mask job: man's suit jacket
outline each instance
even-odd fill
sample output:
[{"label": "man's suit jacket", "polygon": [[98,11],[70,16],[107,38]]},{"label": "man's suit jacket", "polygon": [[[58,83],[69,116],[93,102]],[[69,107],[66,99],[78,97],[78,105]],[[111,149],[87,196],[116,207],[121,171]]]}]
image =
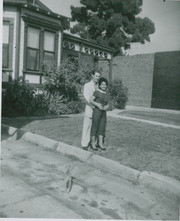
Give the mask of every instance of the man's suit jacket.
[{"label": "man's suit jacket", "polygon": [[86,101],[85,112],[85,116],[91,118],[92,118],[93,109],[93,105],[90,104],[90,100],[93,94],[96,89],[96,87],[93,81],[91,79],[91,81],[85,84],[84,87],[83,94]]}]

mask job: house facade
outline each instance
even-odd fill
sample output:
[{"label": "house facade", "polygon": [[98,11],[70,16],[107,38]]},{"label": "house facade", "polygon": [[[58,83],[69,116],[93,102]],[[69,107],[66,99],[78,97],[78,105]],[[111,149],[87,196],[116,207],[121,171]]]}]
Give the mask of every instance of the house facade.
[{"label": "house facade", "polygon": [[15,79],[20,76],[22,76],[32,84],[39,85],[43,83],[42,72],[43,65],[42,64],[43,60],[50,62],[55,62],[59,65],[61,61],[62,44],[62,40],[63,30],[69,27],[69,18],[54,13],[48,8],[38,0],[4,0],[3,9],[3,43],[2,76],[2,81],[3,85],[8,82],[10,78]]},{"label": "house facade", "polygon": [[37,87],[41,86],[43,83],[43,61],[50,62],[54,62],[60,65],[62,60],[70,56],[86,57],[87,62],[94,62],[93,58],[96,56],[101,59],[112,61],[113,49],[99,45],[94,42],[77,37],[63,32],[64,30],[69,29],[70,19],[55,13],[38,0],[3,0],[3,49],[2,72],[2,85],[5,86],[10,79],[17,79],[20,75],[31,84]]}]

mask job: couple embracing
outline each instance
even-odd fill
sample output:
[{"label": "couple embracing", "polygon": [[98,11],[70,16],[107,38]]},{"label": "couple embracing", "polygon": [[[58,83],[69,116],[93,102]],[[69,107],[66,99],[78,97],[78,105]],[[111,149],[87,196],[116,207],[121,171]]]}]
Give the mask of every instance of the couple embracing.
[{"label": "couple embracing", "polygon": [[101,73],[99,71],[95,71],[93,72],[92,73],[92,77],[91,81],[85,84],[83,94],[86,101],[86,104],[84,118],[82,136],[81,145],[84,150],[87,150],[89,146],[90,147],[94,150],[98,150],[98,148],[105,150],[104,146],[104,142],[107,118],[106,113],[109,107],[108,100],[108,96],[107,92],[108,82],[106,78],[101,77]]}]

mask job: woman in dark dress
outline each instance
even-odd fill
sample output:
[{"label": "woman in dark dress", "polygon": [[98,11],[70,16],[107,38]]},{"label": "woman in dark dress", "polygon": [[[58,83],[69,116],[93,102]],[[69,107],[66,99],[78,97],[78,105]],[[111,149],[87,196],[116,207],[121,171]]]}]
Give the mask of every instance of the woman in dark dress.
[{"label": "woman in dark dress", "polygon": [[97,150],[97,148],[95,144],[96,138],[97,136],[99,143],[99,148],[102,148],[100,149],[105,150],[103,143],[105,135],[106,125],[107,118],[106,113],[109,107],[108,100],[108,95],[106,92],[108,86],[108,82],[107,79],[102,77],[99,81],[99,89],[95,91],[90,101],[92,105],[94,105],[93,113],[92,118],[91,137],[91,146],[93,150]]}]

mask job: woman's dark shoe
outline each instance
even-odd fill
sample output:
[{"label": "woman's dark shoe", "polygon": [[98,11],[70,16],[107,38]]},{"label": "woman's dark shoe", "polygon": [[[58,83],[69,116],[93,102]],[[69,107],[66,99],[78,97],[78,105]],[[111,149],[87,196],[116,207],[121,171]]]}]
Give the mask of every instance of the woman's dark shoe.
[{"label": "woman's dark shoe", "polygon": [[98,148],[97,147],[93,147],[91,143],[90,146],[93,150],[98,150]]},{"label": "woman's dark shoe", "polygon": [[103,147],[98,144],[98,146],[101,150],[105,150],[107,149]]}]

